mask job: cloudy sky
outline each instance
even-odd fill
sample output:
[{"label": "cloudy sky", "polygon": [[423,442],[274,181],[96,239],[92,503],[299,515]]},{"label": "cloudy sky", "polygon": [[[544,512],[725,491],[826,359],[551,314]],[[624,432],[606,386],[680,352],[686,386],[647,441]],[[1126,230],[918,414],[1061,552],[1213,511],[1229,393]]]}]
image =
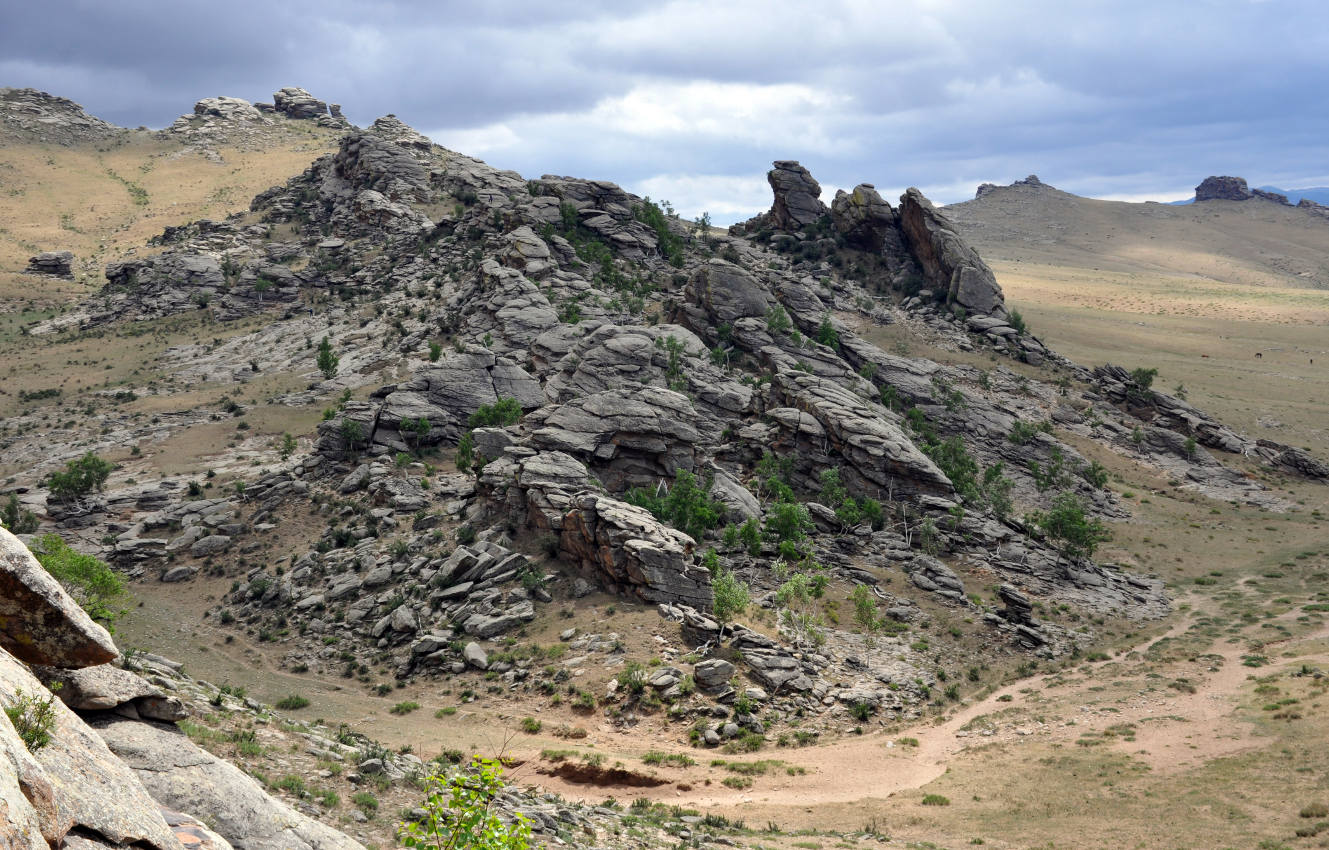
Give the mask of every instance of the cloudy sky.
[{"label": "cloudy sky", "polygon": [[264,101],[281,85],[302,85],[362,125],[389,111],[449,147],[530,176],[551,173],[613,180],[640,194],[670,200],[688,218],[705,210],[722,223],[770,206],[764,173],[773,159],[800,159],[828,190],[872,182],[889,198],[913,184],[940,203],[968,199],[979,182],[1007,183],[1031,173],[1076,194],[1132,200],[1182,198],[1208,174],[1232,174],[1286,189],[1329,184],[1329,4],[1320,0],[772,0],[731,2],[687,0],[496,0],[468,3],[428,0],[256,2],[252,0],[1,0],[0,85],[36,87],[77,100],[93,113],[122,125],[164,127],[201,97],[224,94]]}]

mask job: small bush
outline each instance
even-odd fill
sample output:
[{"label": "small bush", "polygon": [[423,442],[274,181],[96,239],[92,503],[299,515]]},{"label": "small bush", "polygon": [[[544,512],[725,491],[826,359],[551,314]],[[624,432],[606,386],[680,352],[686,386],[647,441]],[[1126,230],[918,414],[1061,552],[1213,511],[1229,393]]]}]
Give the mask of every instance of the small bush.
[{"label": "small bush", "polygon": [[420,708],[420,703],[412,701],[403,701],[396,704],[389,709],[390,713],[397,715],[406,715]]},{"label": "small bush", "polygon": [[933,806],[946,806],[950,805],[950,800],[945,796],[938,794],[926,794],[922,800],[922,805]]},{"label": "small bush", "polygon": [[513,398],[501,398],[491,405],[482,405],[469,417],[468,424],[469,428],[486,427],[505,427],[517,423],[520,419],[523,412],[519,402]]},{"label": "small bush", "polygon": [[1302,808],[1298,815],[1303,818],[1320,818],[1329,817],[1329,805],[1322,803],[1313,803]]},{"label": "small bush", "polygon": [[36,752],[49,744],[56,720],[56,714],[54,706],[55,696],[49,695],[44,699],[34,694],[28,695],[20,688],[16,688],[14,695],[14,701],[4,709],[5,713],[27,749],[31,752]]},{"label": "small bush", "polygon": [[281,710],[297,710],[305,708],[310,705],[310,700],[302,695],[292,694],[279,700],[274,706]]},{"label": "small bush", "polygon": [[538,734],[542,729],[542,722],[535,718],[529,716],[522,719],[520,723],[521,730],[529,734]]}]

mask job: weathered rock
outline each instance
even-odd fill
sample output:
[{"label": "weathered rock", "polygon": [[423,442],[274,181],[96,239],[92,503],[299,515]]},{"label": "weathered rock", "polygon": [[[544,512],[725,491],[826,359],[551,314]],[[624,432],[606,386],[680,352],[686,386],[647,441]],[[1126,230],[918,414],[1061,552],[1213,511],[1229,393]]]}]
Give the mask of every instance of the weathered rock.
[{"label": "weathered rock", "polygon": [[296,87],[286,87],[273,94],[275,110],[291,118],[300,119],[309,119],[328,114],[328,108],[326,103],[317,99],[304,89]]},{"label": "weathered rock", "polygon": [[468,642],[463,650],[463,657],[467,664],[479,670],[487,670],[489,665],[488,655],[482,647],[476,642]]},{"label": "weathered rock", "polygon": [[779,229],[792,232],[801,230],[815,223],[830,212],[820,200],[821,187],[808,171],[796,161],[776,161],[766,177],[776,197],[770,213],[773,224]]},{"label": "weathered rock", "polygon": [[564,518],[560,544],[566,557],[606,580],[619,592],[630,593],[647,602],[677,602],[708,611],[712,605],[711,576],[707,568],[692,564],[695,543],[688,535],[663,525],[644,509],[593,493],[580,493],[572,499],[572,508]]},{"label": "weathered rock", "polygon": [[64,668],[85,667],[109,662],[118,656],[118,651],[106,630],[92,620],[45,570],[22,542],[8,531],[0,528],[0,645],[22,661]]},{"label": "weathered rock", "polygon": [[717,323],[731,323],[738,319],[746,317],[764,318],[775,303],[769,292],[746,269],[715,257],[693,273],[690,283],[691,291],[696,299],[706,308]]},{"label": "weathered rock", "polygon": [[225,96],[218,96],[199,100],[195,103],[193,113],[199,116],[214,116],[228,121],[263,122],[267,120],[257,108],[250,102],[240,98]]},{"label": "weathered rock", "polygon": [[73,279],[72,265],[74,257],[73,253],[69,251],[49,251],[40,253],[30,258],[25,273],[42,275],[67,279]]},{"label": "weathered rock", "polygon": [[1195,202],[1218,200],[1240,201],[1249,199],[1253,196],[1244,178],[1228,176],[1208,176],[1195,189]]},{"label": "weathered rock", "polygon": [[[56,700],[53,705],[55,719],[49,743],[32,755],[52,792],[51,799],[60,818],[119,844],[137,843],[160,850],[177,850],[179,844],[161,817],[156,803],[128,767],[113,755],[101,738],[64,704]],[[50,694],[39,681],[7,653],[0,652],[0,704],[13,705],[18,690],[39,699]],[[4,722],[5,734],[12,734],[10,723]]]},{"label": "weathered rock", "polygon": [[834,448],[848,463],[841,469],[847,484],[859,492],[870,492],[875,497],[880,493],[922,493],[945,494],[953,491],[952,484],[930,459],[920,451],[881,407],[868,404],[839,384],[801,371],[782,371],[776,375],[773,386],[788,407],[772,408],[766,412],[781,428],[781,443],[798,451],[798,461],[812,464],[810,480],[818,480],[821,468],[837,464],[826,452],[824,447]]},{"label": "weathered rock", "polygon": [[834,226],[850,246],[870,252],[881,252],[888,242],[898,232],[898,216],[890,204],[881,197],[872,184],[860,184],[851,192],[838,191],[830,208]]},{"label": "weathered rock", "polygon": [[969,313],[1002,317],[1007,315],[1003,293],[992,272],[979,256],[960,236],[952,224],[916,189],[910,187],[901,198],[900,214],[901,226],[910,250],[922,269],[931,287],[946,292],[947,303],[959,306]]},{"label": "weathered rock", "polygon": [[168,695],[136,674],[108,664],[73,670],[36,666],[34,672],[48,688],[58,684],[53,690],[65,705],[78,711],[109,710],[129,705],[140,715],[171,721],[182,719],[188,715],[178,698]]},{"label": "weathered rock", "polygon": [[926,555],[920,554],[915,556],[908,569],[912,583],[921,589],[959,601],[963,601],[965,592],[963,584],[954,571],[938,560]]},{"label": "weathered rock", "polygon": [[112,715],[101,715],[93,720],[93,726],[117,756],[130,766],[153,797],[174,809],[188,811],[210,824],[212,828],[235,846],[247,850],[363,850],[363,846],[343,834],[300,813],[270,796],[250,777],[232,765],[197,747],[176,727],[147,722],[134,722]]},{"label": "weathered rock", "polygon": [[228,535],[215,534],[200,538],[190,547],[190,554],[194,557],[208,557],[222,553],[229,549],[231,544],[231,539]]},{"label": "weathered rock", "polygon": [[598,472],[602,481],[613,490],[620,491],[632,486],[653,484],[662,478],[672,480],[678,470],[692,471],[695,467],[696,446],[703,441],[697,413],[687,397],[675,391],[657,387],[642,387],[634,390],[608,390],[546,408],[530,419],[532,444],[543,450],[564,452],[584,461]]},{"label": "weathered rock", "polygon": [[697,663],[694,667],[694,678],[698,686],[704,689],[711,690],[727,685],[736,672],[734,665],[722,659],[710,659]]}]

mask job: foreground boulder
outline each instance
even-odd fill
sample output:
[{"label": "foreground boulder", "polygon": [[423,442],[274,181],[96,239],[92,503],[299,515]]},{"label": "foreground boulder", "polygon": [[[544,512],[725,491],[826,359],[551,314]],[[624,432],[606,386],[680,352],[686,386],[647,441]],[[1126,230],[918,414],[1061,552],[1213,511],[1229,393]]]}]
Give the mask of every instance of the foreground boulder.
[{"label": "foreground boulder", "polygon": [[22,661],[62,668],[75,668],[103,664],[116,658],[119,654],[108,632],[90,618],[46,571],[23,543],[8,531],[0,528],[0,645]]},{"label": "foreground boulder", "polygon": [[[101,738],[71,710],[57,700],[51,703],[54,721],[50,729],[50,742],[30,755],[8,721],[0,724],[0,765],[18,765],[17,779],[25,794],[15,799],[6,798],[11,811],[28,803],[34,815],[17,814],[18,819],[30,822],[34,816],[43,824],[41,833],[57,847],[59,838],[71,829],[85,829],[117,844],[131,844],[163,850],[177,850],[181,846],[161,816],[157,804],[127,766],[113,755]],[[10,707],[22,696],[39,700],[50,699],[50,692],[10,654],[0,651],[0,703]],[[5,784],[1,768],[0,785]]]},{"label": "foreground boulder", "polygon": [[192,812],[238,848],[249,850],[363,850],[363,846],[334,829],[309,818],[266,794],[256,781],[232,765],[195,746],[181,730],[163,724],[133,721],[110,714],[97,717],[92,724],[115,753],[128,764],[155,798],[167,806]]}]

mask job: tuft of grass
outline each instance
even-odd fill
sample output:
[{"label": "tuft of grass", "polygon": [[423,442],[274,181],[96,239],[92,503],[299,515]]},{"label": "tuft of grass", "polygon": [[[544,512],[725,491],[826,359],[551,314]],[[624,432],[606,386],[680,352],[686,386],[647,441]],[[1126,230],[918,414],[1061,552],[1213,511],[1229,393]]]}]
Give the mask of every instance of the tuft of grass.
[{"label": "tuft of grass", "polygon": [[397,703],[389,709],[390,713],[397,715],[406,715],[420,708],[420,703],[413,701],[403,701]]},{"label": "tuft of grass", "polygon": [[924,796],[922,800],[922,805],[931,806],[950,806],[950,800],[946,797],[939,794],[931,793]]},{"label": "tuft of grass", "polygon": [[535,718],[527,716],[520,721],[520,727],[522,731],[531,734],[536,734],[540,732],[542,728],[542,722]]},{"label": "tuft of grass", "polygon": [[446,706],[448,707],[439,708],[434,714],[435,719],[441,719],[445,717],[451,716],[456,714],[458,709],[454,706]]},{"label": "tuft of grass", "polygon": [[276,703],[275,707],[281,710],[297,710],[305,708],[311,704],[309,699],[300,694],[292,694],[283,698]]}]

